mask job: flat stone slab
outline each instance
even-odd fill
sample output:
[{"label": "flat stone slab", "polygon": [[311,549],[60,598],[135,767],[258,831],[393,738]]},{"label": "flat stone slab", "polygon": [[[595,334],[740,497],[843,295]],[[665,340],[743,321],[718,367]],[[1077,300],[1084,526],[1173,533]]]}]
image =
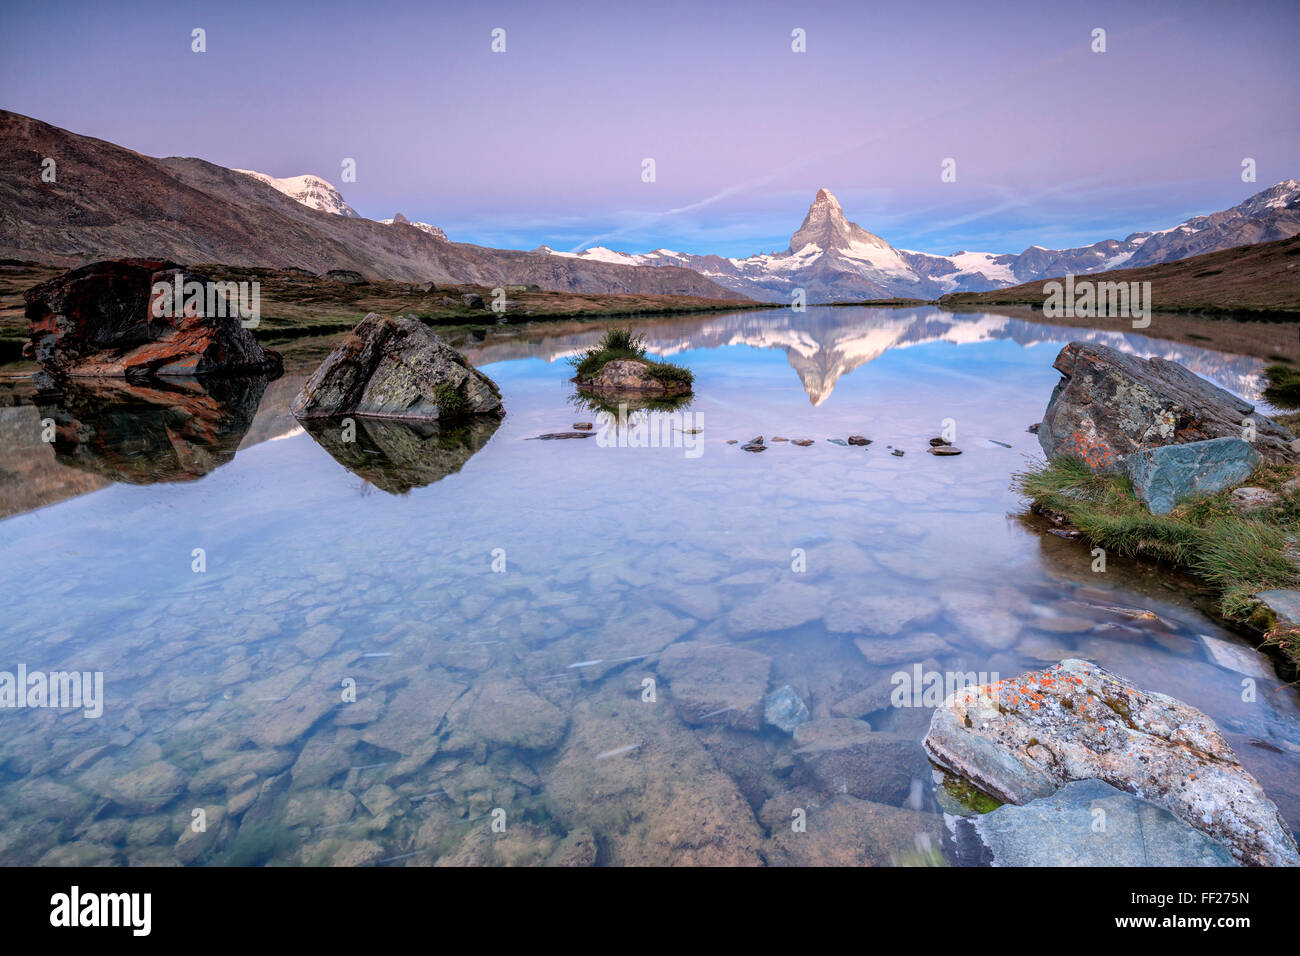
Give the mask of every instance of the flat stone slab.
[{"label": "flat stone slab", "polygon": [[934,713],[924,746],[933,760],[1003,802],[1022,805],[1051,794],[1070,781],[1098,779],[1157,804],[1230,849],[1235,858],[1250,865],[1300,865],[1300,853],[1291,832],[1256,780],[1243,768],[1213,720],[1195,709],[1166,695],[1146,692],[1103,668],[1083,660],[1068,659],[1045,670],[955,693]]},{"label": "flat stone slab", "polygon": [[1008,804],[973,820],[974,828],[992,854],[994,866],[1088,866],[1160,867],[1171,866],[1238,866],[1228,849],[1160,806],[1124,792],[1098,779],[1067,783],[1051,795],[1020,806]]},{"label": "flat stone slab", "polygon": [[1288,589],[1262,591],[1257,593],[1256,597],[1261,601],[1274,613],[1279,623],[1294,626],[1300,626],[1300,590]]},{"label": "flat stone slab", "polygon": [[1251,444],[1240,438],[1222,437],[1203,441],[1166,445],[1135,451],[1124,460],[1124,468],[1132,482],[1137,497],[1144,502],[1153,514],[1167,514],[1180,502],[1194,495],[1215,493],[1247,479],[1261,462],[1261,457]]}]

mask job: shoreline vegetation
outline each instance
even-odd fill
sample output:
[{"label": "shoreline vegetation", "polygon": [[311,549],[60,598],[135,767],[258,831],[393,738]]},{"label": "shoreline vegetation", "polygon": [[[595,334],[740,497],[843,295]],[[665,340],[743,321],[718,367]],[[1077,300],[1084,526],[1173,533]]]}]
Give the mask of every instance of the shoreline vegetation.
[{"label": "shoreline vegetation", "polygon": [[[1015,473],[1011,487],[1031,501],[1030,510],[1061,526],[1077,531],[1085,542],[1121,556],[1166,564],[1192,573],[1217,591],[1219,612],[1232,625],[1263,637],[1260,647],[1276,646],[1291,664],[1300,668],[1300,630],[1280,625],[1254,595],[1263,590],[1300,588],[1300,560],[1288,553],[1288,547],[1300,537],[1300,489],[1294,483],[1300,475],[1300,467],[1289,465],[1263,465],[1246,481],[1221,492],[1184,501],[1168,514],[1154,515],[1135,497],[1130,480],[1124,475],[1096,474],[1078,459],[1063,457]],[[1262,488],[1277,495],[1277,500],[1250,511],[1234,505],[1231,494],[1236,487]],[[1300,426],[1300,415],[1279,416],[1277,420],[1291,428]]]}]

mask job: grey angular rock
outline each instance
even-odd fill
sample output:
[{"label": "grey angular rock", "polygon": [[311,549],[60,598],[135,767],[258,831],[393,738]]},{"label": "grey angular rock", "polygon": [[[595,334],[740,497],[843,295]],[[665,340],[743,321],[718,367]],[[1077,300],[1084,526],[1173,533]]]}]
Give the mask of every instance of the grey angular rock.
[{"label": "grey angular rock", "polygon": [[1193,495],[1216,493],[1248,478],[1261,461],[1260,455],[1249,443],[1238,437],[1222,437],[1203,441],[1166,445],[1138,450],[1128,455],[1124,462],[1124,468],[1132,482],[1137,497],[1144,502],[1153,514],[1167,514],[1180,502]]},{"label": "grey angular rock", "polygon": [[994,866],[1238,866],[1226,847],[1195,829],[1164,808],[1116,788],[1098,779],[1070,782],[1051,795],[1019,806],[1010,803],[973,820],[974,828],[993,855]]},{"label": "grey angular rock", "polygon": [[1206,381],[1179,364],[1159,357],[1146,360],[1100,345],[1072,342],[1060,351],[1053,365],[1064,377],[1054,389],[1037,436],[1048,459],[1063,456],[1078,457],[1096,472],[1119,472],[1126,457],[1142,448],[1242,436],[1243,420],[1252,419],[1257,431],[1256,445],[1266,461],[1289,462],[1300,460],[1300,452],[1290,447],[1295,436],[1279,424],[1256,412],[1251,404]]},{"label": "grey angular rock", "polygon": [[805,704],[791,686],[787,684],[768,694],[764,701],[764,719],[766,723],[776,727],[789,734],[793,734],[798,726],[810,719],[810,714]]},{"label": "grey angular rock", "polygon": [[498,387],[421,322],[405,318],[390,319],[370,312],[312,374],[292,404],[291,411],[298,418],[324,417],[344,414],[411,420],[433,420],[481,415],[500,417],[505,414]]}]

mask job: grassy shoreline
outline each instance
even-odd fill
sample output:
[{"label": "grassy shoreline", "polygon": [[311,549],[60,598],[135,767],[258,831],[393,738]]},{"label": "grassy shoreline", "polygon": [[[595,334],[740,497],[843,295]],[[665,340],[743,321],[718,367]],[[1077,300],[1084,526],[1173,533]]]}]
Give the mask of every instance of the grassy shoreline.
[{"label": "grassy shoreline", "polygon": [[1278,626],[1271,613],[1253,597],[1260,590],[1300,588],[1300,566],[1287,552],[1288,545],[1300,538],[1300,493],[1283,493],[1283,484],[1300,476],[1300,467],[1289,465],[1264,465],[1238,487],[1260,487],[1280,494],[1278,501],[1251,512],[1238,511],[1230,501],[1231,489],[1185,501],[1167,515],[1154,515],[1136,498],[1127,476],[1094,473],[1077,459],[1059,458],[1016,473],[1012,488],[1031,500],[1032,511],[1077,531],[1090,544],[1122,556],[1163,563],[1190,572],[1216,590],[1221,615],[1231,623],[1264,637],[1261,646],[1275,645],[1292,664],[1300,667],[1300,630]]}]

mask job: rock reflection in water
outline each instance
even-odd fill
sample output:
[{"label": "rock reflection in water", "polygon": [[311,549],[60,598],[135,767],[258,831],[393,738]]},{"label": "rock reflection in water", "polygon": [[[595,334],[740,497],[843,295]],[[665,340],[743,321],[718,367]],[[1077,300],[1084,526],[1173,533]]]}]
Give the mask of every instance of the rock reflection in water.
[{"label": "rock reflection in water", "polygon": [[268,381],[263,376],[213,379],[177,379],[130,384],[124,381],[80,381],[65,383],[59,393],[37,396],[40,417],[54,421],[54,453],[59,463],[124,483],[147,484],[196,480],[233,459],[255,415]]},{"label": "rock reflection in water", "polygon": [[391,494],[401,494],[437,481],[460,470],[469,459],[485,445],[502,423],[498,419],[481,416],[463,423],[414,422],[360,418],[309,419],[302,422],[306,431],[340,464],[372,485]]}]

